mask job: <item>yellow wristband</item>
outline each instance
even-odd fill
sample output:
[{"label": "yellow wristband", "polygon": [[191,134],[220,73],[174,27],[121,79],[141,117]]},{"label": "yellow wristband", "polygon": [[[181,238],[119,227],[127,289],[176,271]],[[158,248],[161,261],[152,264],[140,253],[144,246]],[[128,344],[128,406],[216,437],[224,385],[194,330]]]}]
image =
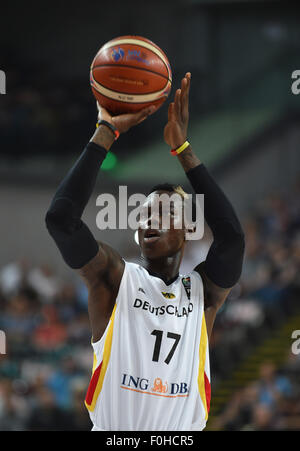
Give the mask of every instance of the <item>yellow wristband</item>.
[{"label": "yellow wristband", "polygon": [[187,148],[190,144],[188,141],[185,141],[179,148],[171,150],[171,154],[173,155],[177,155],[179,154]]}]

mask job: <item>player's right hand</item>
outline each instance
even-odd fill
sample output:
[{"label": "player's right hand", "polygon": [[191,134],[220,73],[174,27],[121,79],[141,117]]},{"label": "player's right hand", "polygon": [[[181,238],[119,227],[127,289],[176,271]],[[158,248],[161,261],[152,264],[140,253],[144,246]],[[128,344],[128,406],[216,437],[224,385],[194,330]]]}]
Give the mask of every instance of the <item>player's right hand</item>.
[{"label": "player's right hand", "polygon": [[98,114],[98,120],[104,120],[110,123],[116,127],[120,134],[128,131],[132,127],[139,124],[145,120],[148,116],[152,114],[156,111],[157,107],[152,105],[152,106],[144,108],[144,109],[136,113],[127,113],[119,115],[113,116],[103,107],[97,102]]},{"label": "player's right hand", "polygon": [[187,139],[187,134],[189,118],[189,94],[191,79],[191,73],[187,72],[183,78],[181,82],[181,89],[177,89],[175,95],[174,102],[170,103],[168,111],[168,121],[164,129],[164,138],[166,143],[173,149],[180,147]]}]

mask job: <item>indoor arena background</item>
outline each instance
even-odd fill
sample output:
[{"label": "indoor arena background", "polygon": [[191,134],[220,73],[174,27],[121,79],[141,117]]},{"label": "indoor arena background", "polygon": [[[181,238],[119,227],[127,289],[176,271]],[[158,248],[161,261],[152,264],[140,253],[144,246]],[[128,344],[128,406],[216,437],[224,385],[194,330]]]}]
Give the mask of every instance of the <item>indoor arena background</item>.
[{"label": "indoor arena background", "polygon": [[[217,318],[210,346],[212,386],[211,412],[206,430],[300,430],[300,348],[296,340],[300,333],[299,273],[300,267],[300,95],[292,88],[294,71],[300,70],[300,10],[295,2],[203,1],[198,0],[135,2],[34,2],[29,0],[21,3],[6,2],[1,4],[0,68],[6,74],[6,94],[0,94],[0,327],[6,337],[6,353],[0,355],[0,430],[90,430],[91,424],[83,402],[91,373],[92,359],[91,336],[87,313],[87,292],[80,279],[64,263],[45,226],[45,214],[58,183],[83,149],[95,130],[96,106],[89,85],[89,66],[98,49],[108,40],[126,34],[145,36],[161,47],[169,58],[173,72],[172,92],[165,105],[146,121],[122,136],[114,146],[83,218],[98,238],[114,246],[125,259],[137,261],[139,254],[132,230],[99,231],[96,226],[96,196],[102,193],[118,194],[118,185],[127,186],[129,193],[144,193],[154,184],[165,181],[179,183],[189,192],[189,187],[182,169],[163,141],[163,129],[167,119],[167,108],[182,77],[189,70],[192,74],[190,101],[190,124],[188,136],[197,155],[209,168],[234,205],[242,221],[246,236],[246,253],[241,280],[234,288]],[[190,242],[182,266],[182,272],[188,270],[204,259],[210,242],[210,232],[206,230],[205,237],[198,242]]]}]

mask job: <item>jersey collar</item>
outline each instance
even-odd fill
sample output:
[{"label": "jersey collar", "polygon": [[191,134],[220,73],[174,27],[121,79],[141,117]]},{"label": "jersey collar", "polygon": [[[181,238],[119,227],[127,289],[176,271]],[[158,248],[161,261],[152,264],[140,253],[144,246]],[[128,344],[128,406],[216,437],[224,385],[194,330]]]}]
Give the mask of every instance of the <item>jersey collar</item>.
[{"label": "jersey collar", "polygon": [[158,273],[156,273],[145,268],[148,273],[152,276],[160,278],[165,284],[167,286],[171,285],[172,283],[176,281],[176,280],[179,276],[179,273],[178,273],[173,277],[170,279],[166,279],[165,277]]}]

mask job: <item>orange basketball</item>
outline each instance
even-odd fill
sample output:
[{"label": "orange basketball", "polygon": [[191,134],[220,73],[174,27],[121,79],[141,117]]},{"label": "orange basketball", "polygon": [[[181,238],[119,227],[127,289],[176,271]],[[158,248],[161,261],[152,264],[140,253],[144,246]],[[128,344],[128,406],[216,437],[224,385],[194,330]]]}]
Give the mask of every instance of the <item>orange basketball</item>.
[{"label": "orange basketball", "polygon": [[169,95],[171,89],[172,77],[171,68],[167,56],[158,46],[148,39],[138,36],[121,36],[111,40],[101,47],[94,59],[91,65],[90,72],[90,82],[93,93],[99,104],[114,114],[136,112],[148,106],[153,105],[160,107]]}]

